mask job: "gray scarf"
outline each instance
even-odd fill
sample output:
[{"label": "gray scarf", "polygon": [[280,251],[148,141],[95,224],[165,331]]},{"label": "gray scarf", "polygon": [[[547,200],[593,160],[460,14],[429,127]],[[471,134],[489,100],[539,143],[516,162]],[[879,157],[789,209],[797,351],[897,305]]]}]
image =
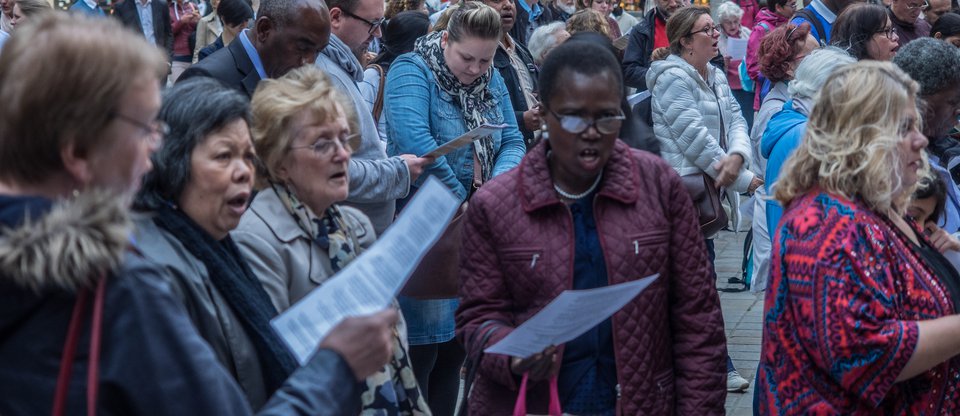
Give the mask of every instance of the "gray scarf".
[{"label": "gray scarf", "polygon": [[335,35],[331,33],[328,46],[321,53],[326,56],[336,63],[340,67],[358,83],[363,82],[363,69],[350,47],[344,43]]}]

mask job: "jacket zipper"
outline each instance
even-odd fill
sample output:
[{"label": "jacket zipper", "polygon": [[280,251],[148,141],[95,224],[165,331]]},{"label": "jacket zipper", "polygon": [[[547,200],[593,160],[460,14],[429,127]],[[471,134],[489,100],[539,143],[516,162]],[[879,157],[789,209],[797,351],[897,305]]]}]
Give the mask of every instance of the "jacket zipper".
[{"label": "jacket zipper", "polygon": [[[614,350],[617,384],[615,387],[617,396],[615,408],[617,416],[622,415],[621,386],[621,382],[620,365],[621,361],[619,352],[616,320],[611,315],[611,327],[614,346]],[[600,244],[604,263],[608,266],[607,251],[604,244],[604,240],[600,222],[597,218],[598,208],[598,200],[599,194],[593,199],[593,214],[597,232],[598,240]],[[610,267],[606,267],[607,271],[607,285],[611,285],[610,276],[611,271]],[[571,224],[572,222],[572,213],[571,215]]]}]

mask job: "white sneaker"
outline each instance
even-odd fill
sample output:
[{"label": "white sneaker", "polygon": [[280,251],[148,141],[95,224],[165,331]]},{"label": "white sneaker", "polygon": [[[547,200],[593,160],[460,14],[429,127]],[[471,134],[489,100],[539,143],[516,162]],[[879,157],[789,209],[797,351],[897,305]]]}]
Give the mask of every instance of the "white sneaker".
[{"label": "white sneaker", "polygon": [[727,384],[727,392],[742,392],[748,389],[750,384],[748,380],[741,376],[737,370],[733,370],[728,373]]}]

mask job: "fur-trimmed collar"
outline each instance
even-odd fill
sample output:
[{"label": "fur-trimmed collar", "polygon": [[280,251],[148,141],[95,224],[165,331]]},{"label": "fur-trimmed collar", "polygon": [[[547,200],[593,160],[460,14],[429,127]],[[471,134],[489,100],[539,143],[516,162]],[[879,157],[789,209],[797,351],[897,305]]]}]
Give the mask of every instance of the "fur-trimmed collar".
[{"label": "fur-trimmed collar", "polygon": [[0,207],[7,213],[18,213],[21,221],[0,223],[0,279],[7,280],[18,286],[37,292],[53,288],[57,288],[73,292],[82,287],[91,287],[103,274],[116,269],[121,261],[124,251],[128,247],[131,225],[125,199],[103,191],[85,192],[75,198],[54,203],[38,214],[35,209],[30,211],[26,198],[7,198],[6,207]]}]

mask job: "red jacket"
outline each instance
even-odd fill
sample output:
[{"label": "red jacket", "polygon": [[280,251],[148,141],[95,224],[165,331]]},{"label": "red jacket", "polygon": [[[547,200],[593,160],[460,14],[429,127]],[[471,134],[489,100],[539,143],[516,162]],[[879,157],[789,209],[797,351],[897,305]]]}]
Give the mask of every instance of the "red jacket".
[{"label": "red jacket", "polygon": [[[613,317],[614,346],[622,398],[618,405],[620,415],[701,415],[724,414],[726,345],[719,302],[703,240],[688,193],[674,171],[663,160],[647,152],[632,150],[619,140],[605,168],[603,180],[593,206],[610,285],[659,273],[661,277]],[[555,193],[547,166],[546,139],[530,151],[518,167],[485,184],[471,199],[463,229],[464,243],[461,258],[461,303],[456,315],[457,336],[471,355],[508,335],[513,328],[531,317],[564,290],[572,288],[574,261],[572,215]],[[510,372],[508,356],[488,354],[482,358],[468,403],[471,415],[510,415],[518,389],[518,378]],[[547,383],[533,383],[527,396],[530,413],[545,413],[548,396]],[[479,345],[478,327],[489,319],[503,322],[484,345]]]}]

